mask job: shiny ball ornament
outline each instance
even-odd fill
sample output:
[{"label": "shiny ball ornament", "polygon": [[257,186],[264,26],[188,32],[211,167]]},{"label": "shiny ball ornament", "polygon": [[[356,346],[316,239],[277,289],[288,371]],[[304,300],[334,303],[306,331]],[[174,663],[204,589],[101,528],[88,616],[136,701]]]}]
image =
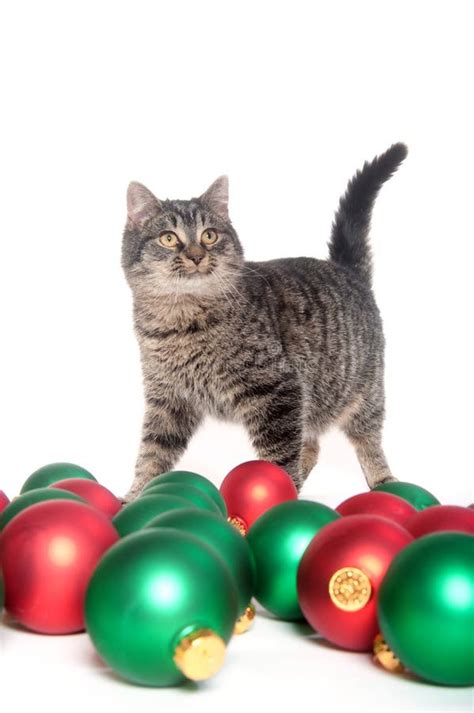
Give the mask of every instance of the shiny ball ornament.
[{"label": "shiny ball ornament", "polygon": [[160,527],[142,530],[129,536],[110,549],[101,560],[90,581],[85,602],[86,628],[100,656],[116,672],[129,681],[147,686],[176,686],[187,679],[203,680],[216,673],[223,663],[226,643],[231,637],[237,613],[237,596],[229,569],[213,549],[189,533]]},{"label": "shiny ball ornament", "polygon": [[434,683],[455,686],[474,686],[474,536],[462,533],[445,532],[426,536],[414,541],[394,558],[381,585],[378,601],[378,615],[382,634],[390,648],[405,666],[420,677]]},{"label": "shiny ball ornament", "polygon": [[200,509],[215,513],[222,518],[224,517],[218,505],[207,495],[201,490],[193,486],[176,483],[164,483],[148,489],[142,495],[142,497],[147,497],[151,495],[173,495],[187,500],[190,504],[195,506]]},{"label": "shiny ball ornament", "polygon": [[374,488],[372,492],[387,492],[399,496],[412,504],[415,509],[419,511],[431,506],[440,504],[438,499],[431,493],[427,490],[417,485],[402,481],[389,481],[391,482],[382,483]]},{"label": "shiny ball ornament", "polygon": [[117,530],[121,537],[123,537],[143,528],[154,518],[170,510],[181,509],[188,509],[194,507],[189,501],[176,495],[162,494],[151,494],[139,498],[125,505],[113,518],[112,523]]},{"label": "shiny ball ornament", "polygon": [[5,609],[21,624],[32,631],[48,634],[67,634],[81,631],[84,627],[84,596],[90,577],[103,553],[118,540],[118,535],[107,516],[86,504],[67,500],[51,500],[33,505],[16,516],[4,529],[0,537],[0,551],[5,589]]},{"label": "shiny ball ornament", "polygon": [[167,483],[177,483],[183,485],[190,485],[200,490],[214,501],[224,516],[227,517],[227,511],[225,503],[218,489],[210,480],[199,474],[189,471],[170,471],[155,477],[144,487],[143,494],[150,488]]},{"label": "shiny ball ornament", "polygon": [[68,491],[54,490],[49,488],[40,488],[29,491],[13,499],[13,500],[0,515],[0,531],[19,513],[37,503],[49,500],[70,500],[85,503],[84,499],[77,495]]},{"label": "shiny ball ornament", "polygon": [[254,460],[240,464],[230,471],[224,479],[220,488],[220,492],[226,503],[229,519],[243,535],[264,512],[283,502],[297,499],[297,493],[296,488],[290,476],[280,467],[270,462],[262,460]]},{"label": "shiny ball ornament", "polygon": [[189,533],[202,540],[219,554],[227,564],[233,577],[238,597],[238,615],[244,614],[254,593],[255,581],[255,566],[251,550],[246,540],[227,522],[218,514],[205,511],[197,509],[183,509],[165,513],[155,518],[147,524],[147,528],[156,527],[175,528],[180,531]]},{"label": "shiny ball ornament", "polygon": [[122,505],[121,501],[108,489],[96,482],[82,478],[70,478],[53,483],[50,488],[62,490],[74,493],[82,498],[92,506],[103,512],[111,518],[121,509]]},{"label": "shiny ball ornament", "polygon": [[8,498],[4,492],[5,491],[0,490],[0,513],[7,507],[10,502],[9,498]]},{"label": "shiny ball ornament", "polygon": [[249,531],[246,538],[249,544],[255,560],[257,577],[254,596],[263,607],[279,618],[289,620],[298,620],[304,618],[298,601],[297,584],[297,571],[302,557],[307,547],[313,538],[324,526],[340,517],[334,510],[319,503],[303,500],[284,502],[272,508],[258,518]]},{"label": "shiny ball ornament", "polygon": [[74,464],[58,462],[46,465],[40,468],[30,475],[22,486],[21,494],[34,489],[46,487],[55,482],[69,478],[84,478],[89,480],[96,481],[96,478],[88,471],[80,466]]},{"label": "shiny ball ornament", "polygon": [[453,505],[437,505],[417,513],[408,520],[405,526],[415,538],[418,538],[431,533],[445,531],[454,531],[463,532],[474,535],[474,511],[465,507]]},{"label": "shiny ball ornament", "polygon": [[0,616],[2,612],[4,604],[4,593],[3,576],[0,568]]},{"label": "shiny ball ornament", "polygon": [[376,605],[379,587],[393,557],[414,539],[402,526],[381,516],[363,514],[343,517],[328,524],[316,535],[304,553],[297,575],[297,584],[300,607],[309,624],[329,641],[343,648],[358,651],[371,651],[374,638],[378,632]]},{"label": "shiny ball ornament", "polygon": [[351,497],[342,502],[335,510],[342,516],[356,515],[361,514],[376,515],[387,518],[403,526],[408,519],[417,512],[413,505],[412,505],[404,499],[391,493],[379,492],[372,490]]}]

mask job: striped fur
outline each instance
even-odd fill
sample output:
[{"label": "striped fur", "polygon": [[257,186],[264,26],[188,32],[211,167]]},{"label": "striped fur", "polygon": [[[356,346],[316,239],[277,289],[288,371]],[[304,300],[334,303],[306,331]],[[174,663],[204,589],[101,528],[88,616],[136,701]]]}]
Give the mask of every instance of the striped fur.
[{"label": "striped fur", "polygon": [[[363,168],[349,184],[336,215],[330,246],[330,259],[297,258],[245,263],[242,248],[227,212],[227,178],[221,177],[199,199],[159,201],[140,184],[131,184],[128,195],[128,218],[123,241],[122,264],[133,295],[135,332],[140,346],[146,405],[141,445],[134,480],[126,499],[132,500],[152,477],[173,467],[206,413],[240,422],[246,427],[259,457],[279,464],[289,472],[299,490],[317,461],[319,435],[332,425],[340,426],[354,445],[369,487],[393,478],[381,448],[381,434],[384,415],[383,361],[384,341],[381,320],[370,285],[370,253],[367,241],[371,211],[377,192],[404,157],[406,150],[398,144]],[[171,250],[160,243],[160,236],[168,230],[178,235],[179,245]],[[219,235],[214,246],[201,246],[200,235],[209,227]],[[199,264],[193,261],[199,251]]]}]

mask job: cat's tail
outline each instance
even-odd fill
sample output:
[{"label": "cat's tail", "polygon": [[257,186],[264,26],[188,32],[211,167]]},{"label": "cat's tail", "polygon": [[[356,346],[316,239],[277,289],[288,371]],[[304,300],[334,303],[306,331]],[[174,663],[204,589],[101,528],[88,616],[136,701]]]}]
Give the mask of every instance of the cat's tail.
[{"label": "cat's tail", "polygon": [[384,182],[390,178],[407,155],[408,149],[404,143],[395,143],[384,153],[365,163],[362,169],[358,171],[349,182],[345,193],[340,200],[333,224],[331,238],[329,242],[329,259],[338,264],[349,268],[370,284],[372,273],[372,264],[370,247],[368,241],[372,209],[378,193]]}]

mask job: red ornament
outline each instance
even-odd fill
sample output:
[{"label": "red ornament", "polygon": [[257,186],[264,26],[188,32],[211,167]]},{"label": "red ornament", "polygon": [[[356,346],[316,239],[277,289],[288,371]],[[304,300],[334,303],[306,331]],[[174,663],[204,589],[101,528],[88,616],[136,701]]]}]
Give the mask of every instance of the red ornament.
[{"label": "red ornament", "polygon": [[49,486],[51,488],[57,488],[74,493],[82,497],[91,505],[104,513],[110,517],[112,517],[121,509],[122,505],[121,501],[109,490],[95,481],[89,480],[82,478],[69,478],[54,483]]},{"label": "red ornament", "polygon": [[380,585],[393,557],[414,538],[400,525],[383,517],[372,515],[354,515],[339,519],[328,524],[314,537],[304,554],[298,572],[297,582],[300,607],[309,624],[330,642],[347,649],[362,651],[371,651],[374,638],[378,631],[377,614],[377,595]]},{"label": "red ornament", "polygon": [[467,507],[452,505],[437,505],[418,512],[408,520],[405,526],[412,534],[416,538],[435,532],[446,531],[453,531],[464,532],[470,534],[474,534],[474,511]]},{"label": "red ornament", "polygon": [[228,510],[229,520],[245,533],[262,514],[272,507],[285,501],[298,499],[296,488],[290,476],[280,467],[270,462],[263,460],[254,460],[240,464],[230,471],[221,484],[220,491]]},{"label": "red ornament", "polygon": [[9,498],[8,498],[4,492],[5,491],[0,490],[0,513],[3,511],[10,502]]},{"label": "red ornament", "polygon": [[335,510],[342,516],[361,514],[376,515],[388,518],[402,525],[412,516],[418,511],[412,505],[404,499],[394,494],[382,491],[369,491],[351,497],[342,502]]},{"label": "red ornament", "polygon": [[16,619],[27,628],[40,633],[53,634],[65,634],[84,630],[83,606],[86,587],[98,561],[104,552],[120,538],[107,516],[86,504],[67,500],[50,500],[35,504],[16,515],[3,530],[0,536],[0,551],[5,589],[5,609]]}]

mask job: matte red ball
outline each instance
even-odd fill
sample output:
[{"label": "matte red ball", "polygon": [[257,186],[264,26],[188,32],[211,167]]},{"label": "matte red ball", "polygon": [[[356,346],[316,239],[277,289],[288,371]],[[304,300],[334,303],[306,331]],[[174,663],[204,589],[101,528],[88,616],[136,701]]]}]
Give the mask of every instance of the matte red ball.
[{"label": "matte red ball", "polygon": [[297,490],[290,476],[280,467],[270,462],[263,460],[253,460],[241,464],[232,469],[223,480],[220,489],[221,494],[225,501],[227,507],[229,518],[237,518],[244,530],[248,530],[258,517],[272,507],[286,501],[297,499]]},{"label": "matte red ball", "polygon": [[0,513],[3,511],[10,502],[9,498],[8,498],[4,492],[5,491],[0,490]]},{"label": "matte red ball", "polygon": [[[343,648],[358,651],[372,651],[373,639],[378,632],[377,613],[377,594],[384,576],[394,556],[414,538],[399,524],[379,516],[362,514],[345,517],[328,524],[315,536],[304,553],[298,572],[297,582],[300,607],[309,624],[327,640]],[[358,568],[369,579],[371,590],[370,597],[364,607],[355,611],[343,610],[336,605],[330,595],[330,582],[334,574],[343,568]]]},{"label": "matte red ball", "polygon": [[84,616],[83,612],[85,592],[90,578],[102,554],[120,538],[107,515],[90,506],[73,500],[51,500],[37,503],[19,513],[6,525],[0,536],[0,559],[2,563],[5,591],[5,609],[18,621],[28,629],[44,634],[67,634],[84,630]]},{"label": "matte red ball", "polygon": [[417,512],[414,506],[399,496],[383,491],[369,491],[351,497],[342,502],[335,510],[341,515],[345,516],[359,514],[366,514],[382,516],[394,521],[402,525],[412,516]]},{"label": "matte red ball", "polygon": [[430,507],[418,512],[407,521],[405,526],[412,534],[416,538],[435,532],[446,531],[453,531],[464,532],[470,534],[474,534],[474,510],[467,507],[452,505],[439,505]]},{"label": "matte red ball", "polygon": [[111,518],[121,509],[122,505],[121,501],[109,490],[95,481],[89,480],[82,478],[69,478],[54,483],[49,486],[51,488],[57,488],[74,493],[84,498],[89,504],[103,512]]}]

